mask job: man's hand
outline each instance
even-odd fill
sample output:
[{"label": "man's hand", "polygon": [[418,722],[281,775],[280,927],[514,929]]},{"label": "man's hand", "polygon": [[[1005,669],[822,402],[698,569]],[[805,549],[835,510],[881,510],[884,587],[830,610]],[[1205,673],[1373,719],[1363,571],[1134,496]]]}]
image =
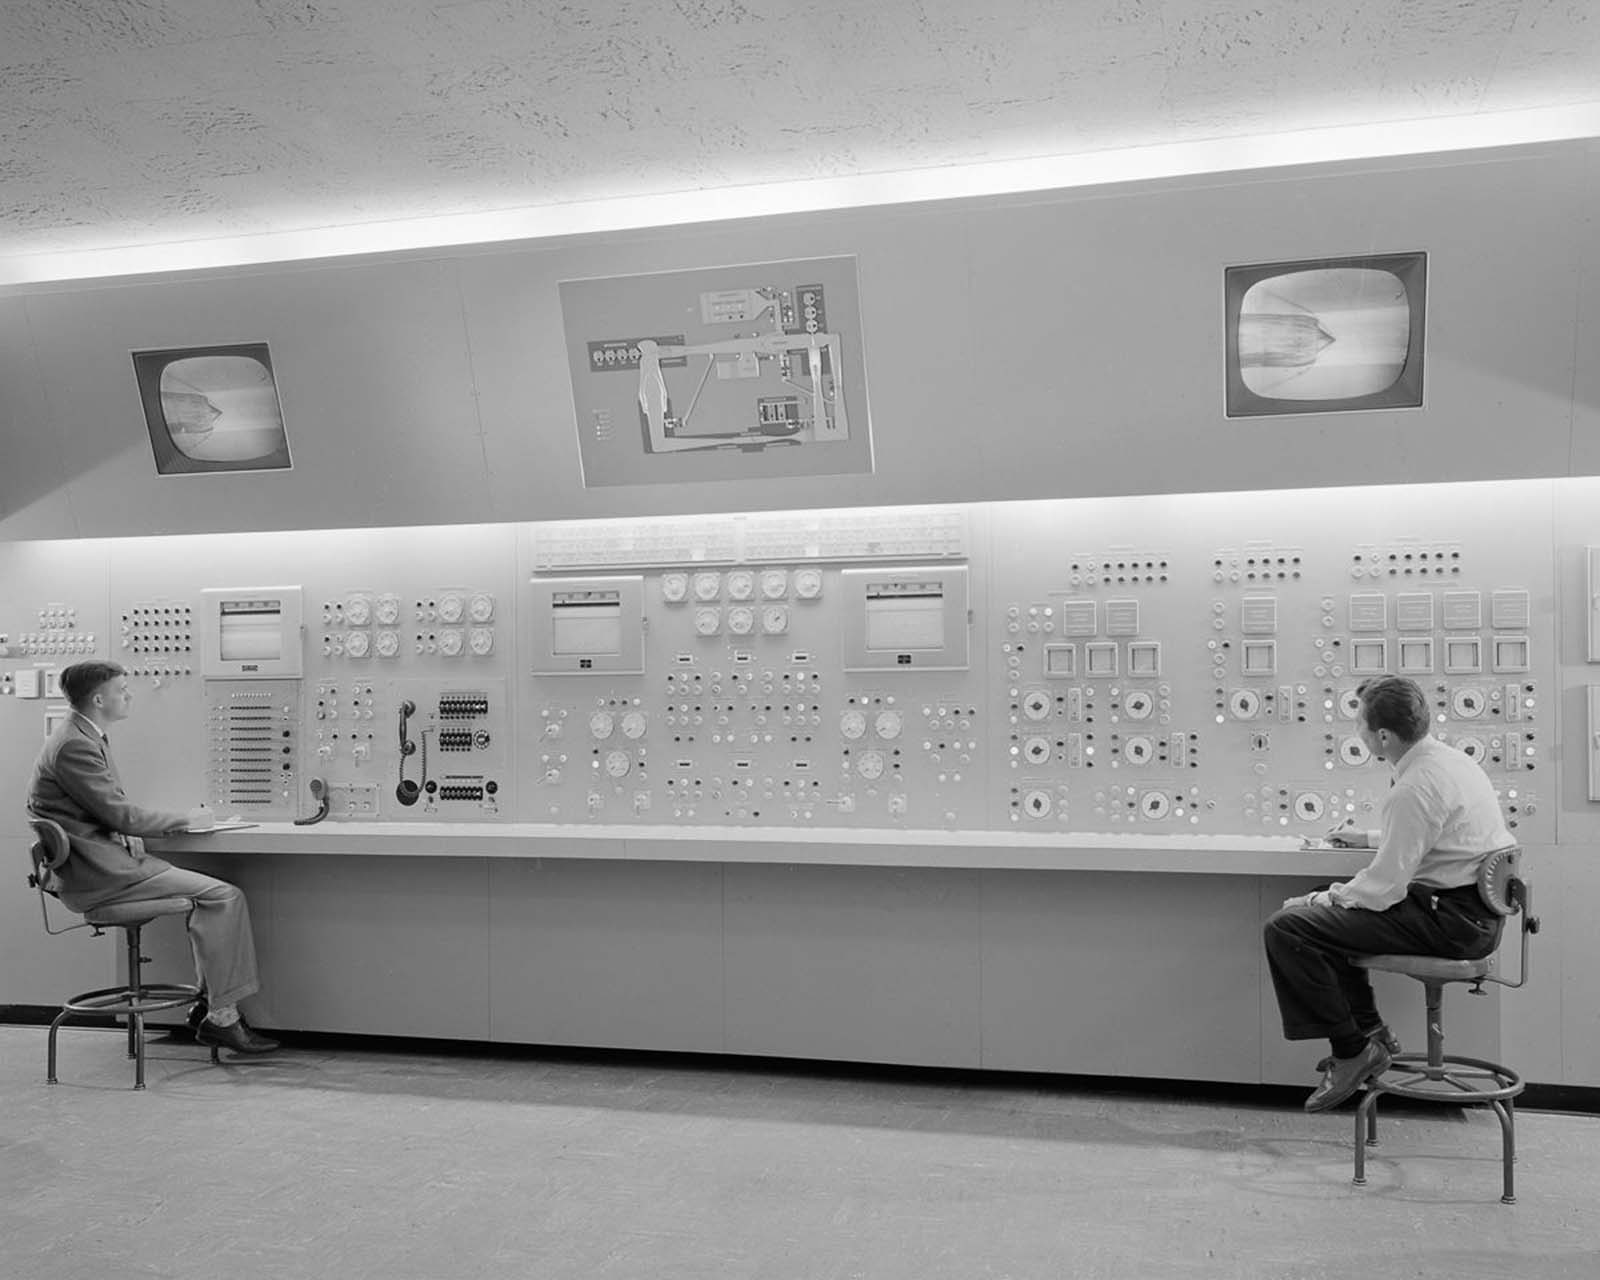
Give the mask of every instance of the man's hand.
[{"label": "man's hand", "polygon": [[215,816],[213,811],[208,805],[202,804],[188,811],[186,827],[191,831],[207,830],[215,825]]},{"label": "man's hand", "polygon": [[1353,848],[1365,847],[1367,842],[1366,832],[1356,827],[1353,817],[1330,829],[1325,836],[1327,843],[1336,847]]},{"label": "man's hand", "polygon": [[1326,890],[1321,890],[1299,896],[1284,899],[1283,907],[1287,909],[1316,906],[1325,906],[1332,905],[1331,894]]}]

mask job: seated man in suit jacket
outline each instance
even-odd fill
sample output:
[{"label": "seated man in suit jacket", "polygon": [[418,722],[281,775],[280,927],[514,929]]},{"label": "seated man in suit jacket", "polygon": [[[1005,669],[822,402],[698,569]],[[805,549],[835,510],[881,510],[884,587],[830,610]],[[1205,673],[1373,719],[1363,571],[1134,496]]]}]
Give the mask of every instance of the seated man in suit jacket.
[{"label": "seated man in suit jacket", "polygon": [[202,873],[181,869],[145,852],[142,837],[211,826],[211,811],[203,805],[186,813],[149,810],[132,803],[125,794],[109,754],[108,726],[128,717],[132,698],[125,669],[114,663],[91,660],[66,667],[59,682],[74,711],[48,740],[36,764],[29,791],[28,810],[34,816],[54,820],[66,831],[70,845],[69,857],[56,872],[54,888],[64,905],[78,913],[104,905],[167,897],[188,897],[195,903],[186,921],[198,971],[208,994],[209,1009],[195,1030],[198,1042],[244,1053],[270,1053],[278,1044],[250,1029],[238,1015],[237,1002],[259,990],[252,932],[245,896],[237,887]]}]

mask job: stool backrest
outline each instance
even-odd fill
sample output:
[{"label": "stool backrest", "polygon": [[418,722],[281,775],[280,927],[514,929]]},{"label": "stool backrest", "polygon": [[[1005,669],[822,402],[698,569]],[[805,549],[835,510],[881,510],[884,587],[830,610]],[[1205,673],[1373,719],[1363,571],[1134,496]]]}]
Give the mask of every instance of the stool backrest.
[{"label": "stool backrest", "polygon": [[28,882],[38,891],[45,931],[53,935],[91,926],[85,922],[60,928],[52,927],[48,904],[50,898],[55,896],[53,872],[64,864],[70,854],[70,842],[64,829],[56,821],[29,815],[28,824],[35,835],[29,851],[32,869]]},{"label": "stool backrest", "polygon": [[1518,889],[1522,882],[1518,874],[1522,850],[1518,845],[1491,852],[1480,865],[1477,884],[1481,898],[1491,911],[1503,918],[1520,910],[1522,896]]},{"label": "stool backrest", "polygon": [[1487,979],[1507,987],[1521,987],[1528,980],[1529,936],[1539,931],[1540,922],[1532,913],[1532,888],[1520,872],[1521,846],[1512,846],[1490,853],[1480,865],[1477,884],[1480,896],[1487,907],[1499,917],[1520,914],[1520,959],[1519,978],[1513,982],[1500,976]]}]

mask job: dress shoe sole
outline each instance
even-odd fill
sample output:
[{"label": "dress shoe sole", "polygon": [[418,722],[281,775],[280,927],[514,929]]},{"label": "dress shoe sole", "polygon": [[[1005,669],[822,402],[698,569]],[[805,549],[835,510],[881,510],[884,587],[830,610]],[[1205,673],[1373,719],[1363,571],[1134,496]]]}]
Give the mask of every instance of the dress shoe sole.
[{"label": "dress shoe sole", "polygon": [[226,1029],[220,1030],[203,1023],[195,1035],[196,1042],[204,1046],[252,1056],[274,1052],[280,1047],[277,1042],[258,1037],[247,1031],[241,1036],[230,1036],[224,1033]]}]

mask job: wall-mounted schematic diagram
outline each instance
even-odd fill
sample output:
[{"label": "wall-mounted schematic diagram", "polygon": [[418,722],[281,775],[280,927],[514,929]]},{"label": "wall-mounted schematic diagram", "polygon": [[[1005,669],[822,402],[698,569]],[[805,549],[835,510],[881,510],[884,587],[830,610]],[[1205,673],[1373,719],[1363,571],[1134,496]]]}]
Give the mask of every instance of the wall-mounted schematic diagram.
[{"label": "wall-mounted schematic diagram", "polygon": [[834,258],[562,283],[561,292],[586,486],[870,471],[855,259]]}]

